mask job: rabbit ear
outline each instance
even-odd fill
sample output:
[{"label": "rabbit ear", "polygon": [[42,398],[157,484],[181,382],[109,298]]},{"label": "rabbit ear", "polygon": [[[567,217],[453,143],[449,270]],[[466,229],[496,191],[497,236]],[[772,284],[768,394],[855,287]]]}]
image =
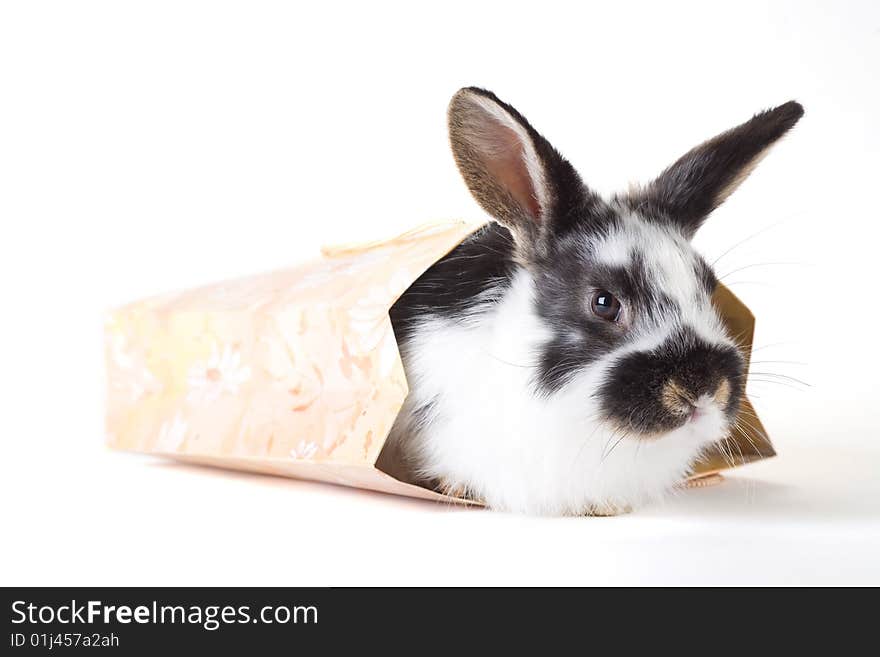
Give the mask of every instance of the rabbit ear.
[{"label": "rabbit ear", "polygon": [[678,224],[688,237],[692,236],[710,213],[722,203],[746,178],[775,142],[794,126],[804,113],[802,106],[793,100],[780,106],[755,115],[752,119],[707,141],[688,152],[668,168],[655,180],[636,195],[635,202],[651,214],[662,217]]},{"label": "rabbit ear", "polygon": [[488,91],[472,87],[462,89],[453,97],[448,110],[448,124],[452,150],[458,167],[473,196],[488,213],[511,230],[519,245],[534,248],[543,241],[554,226],[564,220],[565,209],[580,205],[587,199],[587,192],[574,169],[543,137],[536,132],[521,114]]}]

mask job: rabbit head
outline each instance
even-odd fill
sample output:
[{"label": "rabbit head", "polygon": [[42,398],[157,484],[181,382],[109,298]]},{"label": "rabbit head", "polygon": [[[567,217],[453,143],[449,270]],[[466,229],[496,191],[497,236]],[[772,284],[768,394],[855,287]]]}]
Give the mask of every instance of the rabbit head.
[{"label": "rabbit head", "polygon": [[534,381],[537,394],[551,396],[585,378],[596,388],[583,391],[597,405],[602,420],[625,436],[661,440],[674,432],[697,445],[721,440],[736,415],[744,386],[744,361],[734,337],[727,334],[711,298],[717,281],[711,268],[689,242],[704,221],[748,175],[772,145],[798,121],[804,110],[794,101],[758,114],[748,121],[701,144],[678,159],[649,184],[605,200],[588,188],[573,167],[512,107],[483,89],[465,88],[453,97],[447,114],[454,158],[473,196],[490,215],[512,233],[516,261],[532,275],[536,311],[552,332],[540,350]]}]

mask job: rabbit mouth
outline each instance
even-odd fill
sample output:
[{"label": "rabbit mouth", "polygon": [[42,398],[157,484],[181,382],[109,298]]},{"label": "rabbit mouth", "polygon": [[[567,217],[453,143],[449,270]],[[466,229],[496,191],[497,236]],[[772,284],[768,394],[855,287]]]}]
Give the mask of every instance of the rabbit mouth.
[{"label": "rabbit mouth", "polygon": [[655,418],[652,423],[640,422],[631,418],[606,417],[606,422],[614,433],[621,434],[635,440],[653,442],[658,442],[669,439],[682,438],[691,443],[705,444],[719,440],[729,431],[733,421],[731,415],[715,401],[700,402],[690,407],[686,411],[671,413],[662,418]]}]

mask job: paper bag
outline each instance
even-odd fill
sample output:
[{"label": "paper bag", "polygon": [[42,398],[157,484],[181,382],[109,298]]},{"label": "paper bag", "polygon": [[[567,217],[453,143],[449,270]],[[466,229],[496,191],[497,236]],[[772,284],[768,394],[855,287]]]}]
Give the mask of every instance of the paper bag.
[{"label": "paper bag", "polygon": [[[111,448],[156,454],[196,463],[320,481],[428,499],[472,503],[395,479],[377,466],[383,445],[408,390],[388,310],[412,282],[480,226],[461,222],[424,227],[384,242],[324,250],[323,258],[303,265],[136,302],[110,313],[105,327],[108,382],[107,430]],[[748,399],[742,409],[744,433],[733,438],[724,453],[717,449],[699,464],[694,476],[704,476],[734,465],[772,456],[774,452]],[[730,331],[750,354],[754,317],[728,289],[720,287],[715,297]]]}]

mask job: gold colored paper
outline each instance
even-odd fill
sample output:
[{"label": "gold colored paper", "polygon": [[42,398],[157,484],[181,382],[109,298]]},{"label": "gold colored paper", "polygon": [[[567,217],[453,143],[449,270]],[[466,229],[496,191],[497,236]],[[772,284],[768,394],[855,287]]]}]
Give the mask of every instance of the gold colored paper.
[{"label": "gold colored paper", "polygon": [[[376,461],[408,390],[388,313],[390,307],[418,276],[476,229],[476,225],[459,222],[424,227],[384,242],[326,249],[321,259],[295,267],[136,302],[112,312],[106,322],[106,355],[108,378],[107,435],[111,448],[162,455],[189,462],[327,482],[428,499],[467,502],[397,480],[376,468]],[[726,449],[732,464],[714,452],[698,469],[695,477],[774,454],[748,400],[743,406],[749,432]],[[732,333],[750,353],[754,317],[730,291],[720,288],[715,298]]]}]

